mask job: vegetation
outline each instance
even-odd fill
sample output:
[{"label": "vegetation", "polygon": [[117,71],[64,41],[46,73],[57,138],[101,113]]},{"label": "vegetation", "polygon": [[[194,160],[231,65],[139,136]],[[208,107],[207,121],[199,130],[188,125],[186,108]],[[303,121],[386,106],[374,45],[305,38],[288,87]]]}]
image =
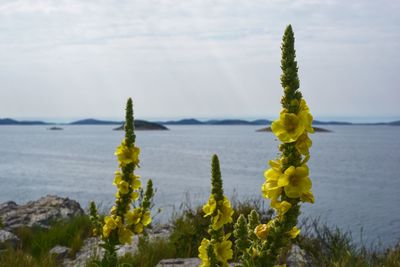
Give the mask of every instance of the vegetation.
[{"label": "vegetation", "polygon": [[50,249],[57,245],[65,246],[71,248],[71,256],[74,256],[76,252],[80,249],[85,239],[90,236],[91,223],[88,216],[79,216],[66,221],[55,222],[49,229],[38,228],[36,227],[32,228],[24,227],[16,229],[15,234],[19,237],[20,241],[16,249],[8,248],[4,253],[0,254],[0,266],[55,266],[56,262],[49,254]]}]

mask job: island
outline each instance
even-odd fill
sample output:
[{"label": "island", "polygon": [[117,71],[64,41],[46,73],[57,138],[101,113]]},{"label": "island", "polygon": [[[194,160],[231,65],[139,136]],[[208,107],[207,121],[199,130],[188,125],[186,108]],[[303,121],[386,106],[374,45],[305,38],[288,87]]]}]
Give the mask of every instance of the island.
[{"label": "island", "polygon": [[57,130],[55,131],[59,130],[63,130],[63,128],[59,127],[54,127],[56,126],[48,128],[46,129],[49,130]]},{"label": "island", "polygon": [[[140,120],[135,120],[134,122],[135,126],[135,130],[170,130],[165,126],[157,123]],[[120,130],[124,130],[124,124],[114,129],[112,129],[117,131]]]}]

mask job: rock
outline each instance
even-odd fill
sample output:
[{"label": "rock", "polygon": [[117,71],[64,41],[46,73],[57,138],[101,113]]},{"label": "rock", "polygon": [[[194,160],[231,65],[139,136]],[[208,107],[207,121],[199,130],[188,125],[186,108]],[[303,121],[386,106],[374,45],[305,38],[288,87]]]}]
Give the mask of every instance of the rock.
[{"label": "rock", "polygon": [[49,252],[49,254],[55,256],[56,260],[59,261],[64,260],[62,259],[68,258],[71,252],[71,249],[67,247],[56,245],[58,246],[53,247]]},{"label": "rock", "polygon": [[200,259],[196,258],[184,258],[186,259],[180,258],[176,258],[178,259],[165,259],[160,261],[156,266],[157,267],[196,267],[200,265],[201,263]]},{"label": "rock", "polygon": [[71,199],[48,195],[37,200],[29,202],[24,205],[18,205],[12,201],[0,204],[0,216],[2,219],[3,226],[5,230],[12,230],[22,226],[29,226],[27,227],[37,226],[45,228],[48,228],[52,222],[60,220],[66,219],[85,214],[79,203]]},{"label": "rock", "polygon": [[19,241],[19,239],[17,236],[10,232],[4,230],[0,230],[0,248],[4,248],[10,246],[14,248],[16,248]]},{"label": "rock", "polygon": [[[65,267],[85,266],[85,264],[89,258],[93,257],[102,258],[104,254],[104,249],[99,246],[100,239],[96,237],[92,237],[85,240],[83,245],[81,249],[77,253],[75,259],[65,259],[63,263]],[[167,225],[155,225],[152,229],[148,229],[149,238],[150,240],[159,239],[166,239],[170,234],[171,226]],[[116,253],[120,257],[128,253],[134,254],[137,250],[138,242],[138,236],[135,235],[132,240],[132,243],[117,247]]]},{"label": "rock", "polygon": [[92,237],[85,240],[83,245],[81,249],[77,252],[74,259],[64,259],[63,264],[63,266],[68,267],[85,266],[88,259],[96,256],[100,258],[104,255],[104,249],[99,246],[98,245],[100,241],[100,239],[96,237]]},{"label": "rock", "polygon": [[297,245],[293,245],[289,253],[288,254],[286,262],[287,267],[311,267],[313,266],[311,260],[311,259],[303,249],[302,249]]}]

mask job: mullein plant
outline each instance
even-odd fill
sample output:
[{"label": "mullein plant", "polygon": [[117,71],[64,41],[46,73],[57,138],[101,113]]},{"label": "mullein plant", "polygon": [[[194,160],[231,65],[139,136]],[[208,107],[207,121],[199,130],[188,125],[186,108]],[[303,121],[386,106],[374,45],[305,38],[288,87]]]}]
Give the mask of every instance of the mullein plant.
[{"label": "mullein plant", "polygon": [[296,227],[298,217],[300,213],[300,202],[314,203],[314,197],[311,191],[312,184],[309,175],[309,169],[307,165],[309,158],[309,149],[312,144],[308,134],[313,133],[312,122],[313,118],[306,103],[299,89],[298,67],[295,59],[294,36],[291,24],[286,29],[284,34],[281,48],[282,52],[281,67],[282,71],[281,82],[284,92],[281,102],[283,108],[278,119],[271,124],[272,131],[282,143],[279,145],[280,157],[269,161],[270,168],[265,171],[264,175],[266,180],[262,187],[262,193],[264,197],[270,199],[270,205],[276,212],[276,216],[266,223],[259,223],[253,229],[254,225],[248,225],[247,237],[244,233],[245,218],[241,218],[236,224],[235,230],[236,238],[242,241],[249,240],[250,246],[241,251],[240,260],[247,266],[275,266],[279,260],[278,258],[290,247],[292,240],[296,238],[301,231]]},{"label": "mullein plant", "polygon": [[233,258],[232,243],[229,239],[230,234],[226,234],[223,226],[232,222],[232,216],[234,212],[229,200],[224,194],[219,162],[217,155],[213,155],[212,160],[212,177],[211,181],[212,185],[211,195],[207,203],[203,207],[204,217],[210,217],[210,224],[208,232],[210,236],[210,240],[204,237],[199,248],[199,257],[202,263],[201,263],[200,267],[225,267],[229,266],[228,261]]},{"label": "mullein plant", "polygon": [[139,167],[139,157],[140,149],[135,146],[135,139],[132,100],[129,98],[127,102],[126,110],[125,133],[125,137],[115,153],[119,163],[119,168],[115,173],[114,181],[113,183],[117,188],[116,198],[115,203],[111,209],[110,214],[104,217],[104,221],[99,222],[95,204],[91,202],[90,209],[90,217],[93,223],[93,233],[102,237],[102,242],[101,246],[105,249],[105,253],[100,266],[117,266],[117,260],[116,247],[120,245],[131,243],[133,235],[143,233],[146,227],[150,225],[151,221],[150,204],[154,193],[152,181],[148,181],[147,187],[143,197],[139,204],[134,204],[139,198],[141,190],[142,192],[140,177],[134,173],[135,169]]}]

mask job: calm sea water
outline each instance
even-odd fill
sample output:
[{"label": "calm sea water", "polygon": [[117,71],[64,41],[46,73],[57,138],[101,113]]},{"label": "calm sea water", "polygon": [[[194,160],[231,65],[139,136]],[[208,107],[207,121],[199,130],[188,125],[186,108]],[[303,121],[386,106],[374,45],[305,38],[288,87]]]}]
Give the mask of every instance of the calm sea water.
[{"label": "calm sea water", "polygon": [[[381,242],[385,245],[394,245],[400,238],[400,127],[380,126],[326,126],[332,133],[316,133],[312,137],[314,143],[311,152],[310,168],[316,204],[303,204],[303,217],[318,217],[322,221],[346,230],[352,231],[354,239],[359,242],[361,229],[364,242]],[[164,210],[157,219],[165,222],[174,209],[178,209],[182,202],[194,206],[207,200],[210,188],[210,161],[212,154],[217,153],[220,159],[225,191],[228,196],[236,195],[240,199],[260,197],[260,187],[264,180],[263,173],[267,166],[267,161],[278,156],[278,142],[271,133],[254,132],[259,127],[247,126],[170,126],[171,131],[137,132],[137,143],[141,148],[141,168],[137,171],[144,181],[151,177],[157,189],[156,205]],[[115,188],[112,186],[113,174],[118,164],[113,154],[123,135],[121,131],[112,131],[112,126],[65,126],[63,131],[48,131],[44,126],[0,126],[0,202],[11,200],[21,203],[38,198],[47,194],[66,196],[78,200],[84,207],[91,200],[101,203],[104,208],[109,207],[114,199]]]}]

